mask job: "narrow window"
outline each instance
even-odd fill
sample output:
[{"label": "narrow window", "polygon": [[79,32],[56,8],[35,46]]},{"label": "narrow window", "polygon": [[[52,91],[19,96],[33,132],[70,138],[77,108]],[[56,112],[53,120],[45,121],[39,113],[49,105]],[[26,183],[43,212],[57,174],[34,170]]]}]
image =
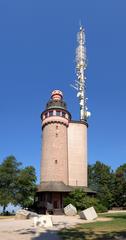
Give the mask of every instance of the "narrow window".
[{"label": "narrow window", "polygon": [[62,117],[66,118],[65,117],[65,114],[67,113],[63,112],[62,113]]},{"label": "narrow window", "polygon": [[46,111],[45,116],[46,119],[48,115],[47,116],[48,113]]},{"label": "narrow window", "polygon": [[56,111],[56,116],[60,116],[60,111]]},{"label": "narrow window", "polygon": [[49,114],[49,116],[53,116],[53,111],[50,111]]}]

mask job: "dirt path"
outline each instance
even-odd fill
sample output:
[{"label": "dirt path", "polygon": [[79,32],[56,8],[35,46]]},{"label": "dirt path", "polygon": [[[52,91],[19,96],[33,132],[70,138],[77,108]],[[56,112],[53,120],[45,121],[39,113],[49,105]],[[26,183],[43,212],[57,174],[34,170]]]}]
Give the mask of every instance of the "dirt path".
[{"label": "dirt path", "polygon": [[0,219],[0,240],[38,240],[60,240],[60,239],[57,233],[59,229],[56,223],[56,221],[54,227],[50,229],[44,229],[39,227],[35,228],[33,224],[33,220],[32,219],[28,220],[24,220],[6,219]]},{"label": "dirt path", "polygon": [[[57,233],[62,228],[72,227],[73,226],[77,224],[90,222],[92,221],[83,220],[78,217],[80,216],[76,216],[72,217],[63,215],[59,216],[54,216],[56,215],[52,216],[53,226],[53,228],[49,229],[44,229],[39,227],[35,228],[33,224],[33,220],[32,219],[28,220],[15,220],[14,218],[8,219],[0,219],[0,240],[45,240],[60,240],[60,238]],[[106,220],[103,216],[102,219],[96,219],[99,220],[104,221]]]}]

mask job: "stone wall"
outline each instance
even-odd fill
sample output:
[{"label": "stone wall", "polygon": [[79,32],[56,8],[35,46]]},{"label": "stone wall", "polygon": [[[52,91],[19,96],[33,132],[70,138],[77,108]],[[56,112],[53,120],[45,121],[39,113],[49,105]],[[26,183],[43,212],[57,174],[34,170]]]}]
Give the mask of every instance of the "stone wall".
[{"label": "stone wall", "polygon": [[53,122],[48,124],[43,128],[42,151],[41,171],[41,181],[62,181],[66,184],[68,184],[68,171],[67,160],[68,156],[67,131],[67,126],[62,123],[58,122]]}]

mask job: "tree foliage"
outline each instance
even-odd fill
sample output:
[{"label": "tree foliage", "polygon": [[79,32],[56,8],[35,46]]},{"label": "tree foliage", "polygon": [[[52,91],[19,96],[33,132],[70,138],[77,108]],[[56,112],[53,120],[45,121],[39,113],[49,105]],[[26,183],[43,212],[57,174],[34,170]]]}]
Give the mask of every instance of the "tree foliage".
[{"label": "tree foliage", "polygon": [[21,206],[26,207],[27,207],[33,204],[35,192],[36,186],[35,181],[36,183],[36,179],[35,170],[32,166],[30,166],[21,170],[17,179],[17,184],[18,188],[16,196],[16,202],[18,202]]},{"label": "tree foliage", "polygon": [[4,210],[9,203],[11,203],[15,205],[19,204],[24,207],[28,207],[33,201],[33,199],[35,191],[35,184],[36,180],[35,169],[32,167],[28,167],[22,168],[22,164],[19,162],[17,162],[16,158],[13,156],[8,156],[0,165],[0,205],[3,206]]},{"label": "tree foliage", "polygon": [[110,209],[113,207],[125,207],[126,209],[126,164],[123,164],[123,165],[119,167],[114,171],[110,167],[99,161],[96,161],[96,163],[88,166],[88,185],[91,189],[96,191],[97,193],[95,198],[89,196],[84,193],[82,189],[75,189],[75,191],[71,192],[68,197],[65,198],[64,201],[65,206],[69,204],[70,203],[74,205],[78,210],[81,210],[87,208],[91,206],[94,206],[97,212],[101,212],[107,210],[105,209]]},{"label": "tree foliage", "polygon": [[108,208],[117,207],[125,207],[126,205],[126,164],[123,165],[119,167],[115,171],[112,171],[110,167],[98,161],[95,164],[91,165],[89,165],[89,186],[94,190],[96,190],[98,199],[102,202],[102,204]]},{"label": "tree foliage", "polygon": [[17,162],[14,156],[9,156],[4,160],[0,166],[0,206],[1,204],[4,208],[5,211],[5,207],[11,202],[13,203],[14,195],[16,189],[17,181],[17,177],[19,173],[21,164]]},{"label": "tree foliage", "polygon": [[100,201],[101,201],[103,205],[109,208],[111,207],[113,200],[113,196],[112,191],[114,182],[114,178],[113,173],[110,167],[104,164],[99,161],[95,161],[97,162],[93,165],[90,165],[89,168],[89,187],[97,192],[97,196]]},{"label": "tree foliage", "polygon": [[83,209],[83,201],[86,195],[82,189],[80,188],[76,189],[74,191],[70,192],[68,196],[64,199],[64,206],[65,206],[71,203],[73,205],[79,210]]},{"label": "tree foliage", "polygon": [[115,202],[115,206],[117,206],[122,207],[120,206],[126,207],[126,164],[123,164],[123,165],[117,168],[115,172],[115,185],[114,194]]},{"label": "tree foliage", "polygon": [[99,200],[95,197],[88,196],[84,191],[82,188],[78,188],[76,189],[70,193],[69,194],[64,200],[64,204],[65,206],[71,203],[73,205],[77,208],[78,211],[83,210],[85,209],[93,206],[97,212],[103,212],[107,211],[107,208],[101,204]]}]

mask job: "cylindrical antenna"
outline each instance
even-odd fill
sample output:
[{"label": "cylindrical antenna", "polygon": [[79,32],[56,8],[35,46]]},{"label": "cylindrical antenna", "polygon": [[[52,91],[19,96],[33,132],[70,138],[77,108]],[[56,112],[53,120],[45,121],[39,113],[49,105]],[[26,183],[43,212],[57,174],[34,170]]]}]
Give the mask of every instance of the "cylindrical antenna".
[{"label": "cylindrical antenna", "polygon": [[77,91],[77,97],[79,98],[80,112],[80,120],[83,121],[87,121],[87,118],[92,114],[86,110],[88,110],[87,106],[86,89],[86,82],[85,71],[87,66],[86,59],[86,55],[85,40],[85,36],[84,29],[81,25],[79,32],[77,34],[77,39],[78,45],[76,49],[76,70],[77,80],[75,82],[75,86],[73,86]]}]

